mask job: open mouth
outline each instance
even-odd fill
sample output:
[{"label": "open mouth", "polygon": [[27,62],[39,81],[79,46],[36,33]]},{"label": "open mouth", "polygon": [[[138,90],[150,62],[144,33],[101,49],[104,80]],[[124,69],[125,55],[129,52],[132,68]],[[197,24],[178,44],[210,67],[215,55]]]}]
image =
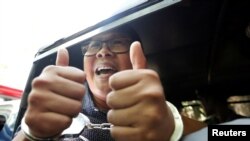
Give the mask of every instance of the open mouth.
[{"label": "open mouth", "polygon": [[108,74],[115,74],[113,73],[117,72],[117,70],[111,67],[103,66],[102,67],[98,67],[95,72],[97,75]]}]

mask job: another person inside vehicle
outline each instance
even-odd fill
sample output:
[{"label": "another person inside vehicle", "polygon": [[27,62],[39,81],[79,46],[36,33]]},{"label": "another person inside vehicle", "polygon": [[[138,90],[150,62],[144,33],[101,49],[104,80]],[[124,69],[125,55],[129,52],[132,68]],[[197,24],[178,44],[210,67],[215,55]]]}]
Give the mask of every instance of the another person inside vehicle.
[{"label": "another person inside vehicle", "polygon": [[[47,66],[38,77],[33,80],[32,85],[32,89],[28,98],[28,106],[24,118],[24,120],[29,129],[29,134],[35,140],[52,138],[58,136],[67,128],[71,125],[72,119],[77,116],[80,112],[86,115],[92,123],[110,123],[113,125],[110,130],[103,130],[95,129],[82,131],[82,136],[91,141],[142,141],[153,140],[158,141],[177,140],[181,135],[185,135],[195,131],[205,126],[203,123],[183,117],[182,118],[184,125],[184,130],[180,129],[175,121],[173,112],[170,108],[174,107],[166,104],[164,91],[159,76],[156,71],[147,68],[147,62],[137,35],[131,28],[124,26],[92,37],[88,43],[83,45],[83,53],[84,70],[82,70],[69,66],[69,56],[66,49],[59,49],[57,56],[56,65]],[[18,132],[13,140],[28,140],[27,134],[22,132]],[[77,138],[74,140],[82,140]]]}]

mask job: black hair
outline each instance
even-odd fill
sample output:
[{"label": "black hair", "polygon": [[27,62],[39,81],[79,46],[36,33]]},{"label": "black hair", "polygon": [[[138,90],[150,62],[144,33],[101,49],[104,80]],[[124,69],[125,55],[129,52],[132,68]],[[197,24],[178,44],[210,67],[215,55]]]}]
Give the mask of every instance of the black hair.
[{"label": "black hair", "polygon": [[144,49],[143,44],[139,35],[134,28],[127,24],[120,26],[112,30],[120,33],[123,33],[129,36],[130,38],[131,36],[132,42],[135,41],[139,41],[141,44],[141,46],[144,53]]},{"label": "black hair", "polygon": [[135,28],[134,30],[131,26],[127,25],[123,25],[119,27],[118,27],[115,29],[113,30],[115,31],[126,34],[130,37],[131,37],[132,41],[140,41],[141,43],[141,40],[138,34],[135,30]]}]

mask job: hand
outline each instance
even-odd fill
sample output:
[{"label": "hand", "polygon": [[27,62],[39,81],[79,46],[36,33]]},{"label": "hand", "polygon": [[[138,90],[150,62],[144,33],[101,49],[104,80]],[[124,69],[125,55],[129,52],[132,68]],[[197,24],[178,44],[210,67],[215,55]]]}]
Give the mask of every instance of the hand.
[{"label": "hand", "polygon": [[174,122],[172,113],[168,107],[165,102],[164,91],[161,82],[157,73],[152,70],[146,69],[146,60],[142,51],[141,46],[139,42],[135,42],[131,45],[130,56],[131,62],[134,70],[127,70],[119,72],[110,77],[110,86],[112,90],[107,97],[107,104],[112,108],[108,113],[108,121],[114,125],[111,129],[111,133],[115,140],[118,141],[136,140],[137,141],[167,141],[170,137],[174,129]]},{"label": "hand", "polygon": [[85,80],[85,74],[82,70],[72,67],[68,66],[69,62],[69,57],[68,53],[66,49],[59,49],[57,56],[56,65],[47,66],[38,77],[33,80],[32,85],[32,89],[28,98],[28,107],[25,116],[25,122],[29,127],[31,132],[34,136],[42,138],[47,137],[52,137],[61,133],[65,129],[70,126],[73,117],[74,117],[81,111],[82,107],[82,100],[85,90],[83,83]]}]

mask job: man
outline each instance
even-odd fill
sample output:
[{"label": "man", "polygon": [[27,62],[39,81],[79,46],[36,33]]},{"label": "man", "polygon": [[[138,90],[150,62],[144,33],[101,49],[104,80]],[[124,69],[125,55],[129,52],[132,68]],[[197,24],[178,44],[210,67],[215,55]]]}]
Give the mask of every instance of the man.
[{"label": "man", "polygon": [[[36,137],[43,138],[53,137],[61,134],[66,128],[70,126],[73,117],[77,116],[80,111],[90,118],[91,122],[98,123],[102,123],[109,122],[113,125],[110,131],[94,130],[85,130],[82,134],[91,141],[103,141],[108,140],[125,141],[166,141],[170,139],[175,129],[175,124],[172,112],[165,102],[164,91],[158,75],[155,71],[146,68],[146,60],[142,50],[141,45],[131,33],[129,28],[121,28],[106,32],[91,38],[90,42],[83,46],[84,60],[84,71],[68,66],[69,62],[69,58],[67,50],[63,49],[58,50],[56,65],[46,67],[40,75],[32,81],[32,88],[28,100],[28,107],[24,119],[29,128],[30,134]],[[198,128],[187,129],[192,126],[184,126],[184,134],[196,130],[202,126],[202,124],[195,124],[200,126],[195,126]],[[21,131],[13,140],[27,140]],[[87,80],[87,85],[82,84]],[[184,119],[184,124],[189,120]]]}]

